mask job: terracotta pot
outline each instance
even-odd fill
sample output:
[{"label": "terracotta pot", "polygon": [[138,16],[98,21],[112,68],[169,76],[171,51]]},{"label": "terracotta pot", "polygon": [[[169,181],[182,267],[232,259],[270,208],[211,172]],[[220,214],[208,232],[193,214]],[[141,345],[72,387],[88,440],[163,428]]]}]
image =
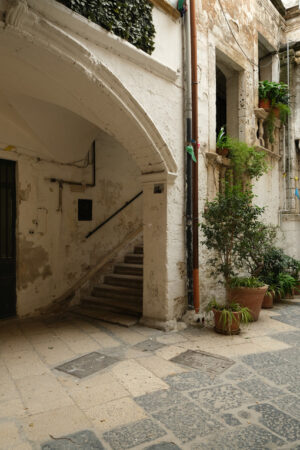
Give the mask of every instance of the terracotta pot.
[{"label": "terracotta pot", "polygon": [[273,308],[273,306],[274,294],[266,292],[266,294],[264,296],[262,304],[262,308]]},{"label": "terracotta pot", "polygon": [[282,299],[282,295],[280,293],[276,293],[274,299],[276,301],[280,301]]},{"label": "terracotta pot", "polygon": [[259,314],[261,309],[264,296],[268,288],[268,284],[264,286],[259,288],[238,287],[230,289],[229,296],[230,294],[230,300],[239,304],[242,306],[248,307],[254,321],[258,321]]},{"label": "terracotta pot", "polygon": [[294,297],[294,293],[293,292],[291,293],[286,293],[284,296],[285,299],[293,299]]},{"label": "terracotta pot", "polygon": [[259,99],[259,108],[262,108],[268,110],[270,109],[271,104],[270,100],[266,98],[267,99]]},{"label": "terracotta pot", "polygon": [[228,319],[225,324],[223,322],[221,318],[222,311],[217,310],[213,309],[215,323],[215,327],[214,328],[216,332],[227,335],[238,334],[239,334],[240,330],[240,313],[238,312],[233,312],[234,317],[232,321],[231,326],[229,326]]},{"label": "terracotta pot", "polygon": [[228,155],[229,151],[229,149],[227,148],[221,148],[217,147],[217,154],[218,154],[225,157]]}]

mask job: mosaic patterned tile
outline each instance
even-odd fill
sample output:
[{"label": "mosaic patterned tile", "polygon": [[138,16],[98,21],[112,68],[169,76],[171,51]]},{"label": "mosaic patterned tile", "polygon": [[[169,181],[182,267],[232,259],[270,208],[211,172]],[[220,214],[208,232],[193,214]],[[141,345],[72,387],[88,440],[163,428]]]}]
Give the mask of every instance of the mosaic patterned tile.
[{"label": "mosaic patterned tile", "polygon": [[225,413],[227,414],[223,414],[221,417],[225,422],[227,425],[232,426],[236,426],[241,425],[241,423],[236,417],[229,413]]},{"label": "mosaic patterned tile", "polygon": [[291,385],[295,382],[300,382],[300,375],[298,366],[291,364],[286,364],[284,365],[280,365],[262,369],[258,369],[257,371],[260,375],[278,385],[284,385],[290,383]]},{"label": "mosaic patterned tile", "polygon": [[175,390],[170,390],[162,390],[147,394],[143,395],[134,399],[137,403],[147,411],[151,413],[161,409],[165,409],[178,404],[179,405],[184,403],[189,400],[181,394]]},{"label": "mosaic patterned tile", "polygon": [[284,395],[284,391],[278,388],[271,386],[264,382],[259,378],[255,377],[240,383],[239,382],[237,386],[244,391],[250,394],[257,400],[262,400],[271,399],[279,396]]},{"label": "mosaic patterned tile", "polygon": [[153,417],[164,424],[168,429],[172,431],[177,438],[183,443],[186,443],[192,440],[198,436],[205,436],[222,429],[224,427],[218,422],[209,416],[207,412],[203,410],[193,403],[188,402],[186,403],[174,406],[166,410],[153,414]]},{"label": "mosaic patterned tile", "polygon": [[[274,399],[273,402],[279,409],[300,420],[300,399],[298,396],[292,395],[285,395],[285,396]],[[299,393],[300,395],[300,390]]]},{"label": "mosaic patterned tile", "polygon": [[277,366],[282,364],[286,364],[286,360],[281,356],[278,353],[280,352],[263,352],[265,353],[252,354],[245,356],[241,358],[244,363],[251,366],[251,367],[255,369],[259,369]]},{"label": "mosaic patterned tile", "polygon": [[129,425],[117,428],[103,434],[103,438],[107,441],[114,450],[127,449],[155,440],[162,437],[166,435],[166,431],[164,430],[151,420],[147,419]]},{"label": "mosaic patterned tile", "polygon": [[97,352],[93,352],[68,362],[54,368],[56,369],[79,378],[83,378],[93,374],[113,364],[119,360],[117,359]]},{"label": "mosaic patterned tile", "polygon": [[258,413],[259,413],[259,422],[267,428],[272,431],[289,441],[295,441],[300,440],[300,421],[299,421],[274,407],[274,406],[265,403],[252,406],[248,407]]},{"label": "mosaic patterned tile", "polygon": [[223,372],[234,364],[236,362],[227,358],[211,354],[206,352],[200,351],[187,350],[187,351],[182,353],[175,357],[171,359],[171,361],[193,368],[198,369],[210,375],[215,376]]},{"label": "mosaic patterned tile", "polygon": [[92,431],[88,430],[84,430],[76,433],[57,438],[56,438],[41,445],[41,450],[72,450],[75,448],[79,450],[87,450],[85,449],[94,450],[104,450],[103,446],[97,437]]},{"label": "mosaic patterned tile", "polygon": [[259,426],[255,425],[251,425],[247,427],[236,429],[234,431],[226,432],[221,434],[216,434],[206,441],[196,444],[191,447],[192,450],[262,450],[273,449],[277,447],[280,447],[286,443],[283,440]]},{"label": "mosaic patterned tile", "polygon": [[242,391],[234,386],[227,384],[228,385],[217,386],[210,388],[204,389],[200,391],[194,391],[188,394],[195,400],[201,402],[201,407],[211,412],[216,413],[235,408],[239,407],[246,403],[253,401],[253,398],[246,393]]},{"label": "mosaic patterned tile", "polygon": [[162,443],[155,444],[151,446],[145,448],[145,450],[180,450],[180,446],[179,448],[175,443],[171,442],[160,442]]},{"label": "mosaic patterned tile", "polygon": [[171,387],[180,391],[191,390],[198,389],[204,387],[213,383],[212,378],[208,375],[198,371],[191,372],[179,374],[172,376],[168,376],[163,380],[171,386]]}]

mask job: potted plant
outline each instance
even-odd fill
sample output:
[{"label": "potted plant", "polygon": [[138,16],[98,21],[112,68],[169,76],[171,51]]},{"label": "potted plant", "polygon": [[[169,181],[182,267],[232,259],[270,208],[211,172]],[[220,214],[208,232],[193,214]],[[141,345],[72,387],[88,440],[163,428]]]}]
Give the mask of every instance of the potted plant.
[{"label": "potted plant", "polygon": [[278,284],[280,287],[282,291],[285,298],[294,298],[293,291],[296,284],[296,281],[290,274],[286,273],[280,273],[278,276]]},{"label": "potted plant", "polygon": [[262,308],[267,309],[273,308],[273,305],[276,293],[276,289],[275,286],[269,285],[268,284],[268,288],[264,296],[262,304]]},{"label": "potted plant", "polygon": [[243,306],[248,308],[251,314],[254,321],[258,320],[264,297],[268,289],[268,285],[266,285],[261,281],[257,278],[253,277],[235,277],[230,279],[230,299],[232,302],[236,302]]},{"label": "potted plant", "polygon": [[[211,274],[216,277],[223,276],[226,292],[227,303],[235,302],[247,307],[255,312],[254,320],[257,320],[263,297],[268,287],[258,280],[253,281],[253,277],[257,277],[263,264],[262,256],[264,248],[272,244],[272,239],[274,239],[275,231],[258,220],[265,209],[252,204],[253,194],[250,188],[242,189],[240,185],[231,186],[225,182],[225,192],[218,194],[215,200],[207,202],[203,215],[205,221],[200,225],[204,236],[202,243],[213,252],[208,261],[212,268]],[[238,285],[233,286],[233,281],[240,271],[246,270],[250,273],[249,286],[239,285],[239,287],[248,288],[240,290],[237,297],[236,292],[231,290]],[[252,288],[258,305],[254,307],[252,299],[250,306],[246,305],[241,293],[248,293]]]},{"label": "potted plant", "polygon": [[216,146],[217,148],[217,153],[222,156],[226,156],[225,157],[228,155],[229,151],[227,144],[227,137],[225,132],[225,128],[223,125],[220,130],[217,136]]},{"label": "potted plant", "polygon": [[259,82],[259,107],[263,108],[269,112],[267,120],[267,124],[268,136],[270,142],[273,143],[274,142],[274,138],[275,118],[279,118],[282,123],[286,123],[290,113],[289,102],[289,96],[288,85],[284,83],[280,82],[280,83],[265,80]]},{"label": "potted plant", "polygon": [[227,335],[238,334],[240,331],[240,323],[248,323],[252,321],[252,317],[250,312],[248,308],[240,305],[236,303],[222,304],[217,302],[214,298],[209,303],[205,309],[206,313],[213,312],[215,325],[214,328],[216,332]]},{"label": "potted plant", "polygon": [[262,151],[258,151],[254,146],[250,146],[246,143],[233,138],[228,135],[226,139],[226,144],[229,150],[229,157],[231,162],[231,166],[233,171],[236,182],[239,182],[243,177],[247,177],[251,179],[257,179],[261,176],[268,171],[269,167],[266,161],[266,153]]}]

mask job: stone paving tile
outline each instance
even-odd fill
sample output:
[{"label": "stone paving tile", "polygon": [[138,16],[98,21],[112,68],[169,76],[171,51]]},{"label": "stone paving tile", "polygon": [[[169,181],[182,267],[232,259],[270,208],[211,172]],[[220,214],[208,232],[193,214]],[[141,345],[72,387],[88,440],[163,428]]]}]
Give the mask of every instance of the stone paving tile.
[{"label": "stone paving tile", "polygon": [[152,392],[163,389],[167,389],[168,385],[164,381],[157,377],[148,370],[143,367],[137,362],[133,360],[127,360],[119,363],[113,366],[112,371],[115,376],[132,395],[136,397],[147,393]]},{"label": "stone paving tile", "polygon": [[236,385],[241,389],[247,393],[251,394],[256,400],[265,400],[275,398],[286,393],[280,389],[276,387],[271,386],[260,379],[260,378],[255,377],[239,383]]},{"label": "stone paving tile", "polygon": [[241,363],[239,364],[237,363],[226,371],[224,374],[224,377],[229,380],[234,381],[242,381],[251,377],[255,374],[254,373],[250,367],[242,364]]},{"label": "stone paving tile", "polygon": [[282,364],[286,364],[286,359],[281,356],[277,354],[279,352],[263,352],[265,353],[247,355],[241,358],[244,363],[251,366],[251,367],[255,369],[259,369],[277,366]]},{"label": "stone paving tile", "polygon": [[292,383],[296,382],[300,383],[300,378],[299,367],[296,365],[288,363],[288,364],[269,367],[269,368],[258,369],[257,372],[265,378],[271,381],[277,385],[284,385],[289,383],[294,384]]},{"label": "stone paving tile", "polygon": [[84,430],[76,433],[70,434],[65,436],[59,437],[54,440],[49,441],[41,445],[41,450],[72,450],[75,448],[79,450],[104,450],[103,446],[97,437],[92,431],[88,430]]},{"label": "stone paving tile", "polygon": [[215,433],[223,428],[223,426],[202,409],[195,404],[187,401],[187,402],[180,404],[153,414],[154,418],[165,425],[168,429],[172,431],[177,438],[183,443],[186,443],[194,439],[198,436],[205,436],[211,433]]},{"label": "stone paving tile", "polygon": [[157,439],[166,435],[166,431],[163,429],[150,419],[146,419],[123,427],[116,428],[110,431],[103,434],[103,438],[107,441],[114,450],[124,449],[128,449]]},{"label": "stone paving tile", "polygon": [[289,332],[285,333],[271,334],[272,339],[275,339],[286,343],[290,345],[300,345],[300,332]]},{"label": "stone paving tile", "polygon": [[194,391],[189,393],[192,399],[199,401],[201,407],[213,413],[216,413],[231,409],[234,409],[241,406],[246,403],[253,402],[253,397],[234,386],[229,384],[226,385],[216,386],[200,390],[201,391]]},{"label": "stone paving tile", "polygon": [[216,355],[201,351],[188,350],[173,358],[172,357],[172,361],[193,368],[198,369],[210,375],[215,376],[223,372],[235,363],[235,362],[226,358],[220,357]]},{"label": "stone paving tile", "polygon": [[93,374],[117,362],[119,360],[97,352],[93,352],[78,358],[72,360],[59,366],[55,367],[55,369],[69,374],[75,376],[79,378],[83,378]]},{"label": "stone paving tile", "polygon": [[133,347],[144,352],[150,352],[155,351],[165,346],[165,344],[158,342],[155,340],[150,338],[150,339],[140,342]]},{"label": "stone paving tile", "polygon": [[211,379],[208,374],[205,374],[199,371],[192,371],[194,372],[189,372],[167,377],[163,379],[167,383],[173,388],[182,391],[198,389],[205,387],[213,383],[212,377]]},{"label": "stone paving tile", "polygon": [[[273,399],[272,403],[274,403],[278,408],[300,420],[300,399],[298,396],[292,395],[286,395],[279,398]],[[299,393],[300,395],[300,390]]]},{"label": "stone paving tile", "polygon": [[152,372],[157,376],[161,378],[166,378],[166,377],[180,373],[184,373],[189,371],[190,369],[180,366],[172,362],[162,359],[157,356],[153,355],[138,359],[138,361],[141,365]]},{"label": "stone paving tile", "polygon": [[272,431],[284,438],[288,441],[295,441],[300,440],[300,421],[297,420],[289,415],[286,414],[273,406],[269,404],[265,403],[266,404],[260,404],[248,407],[250,409],[256,411],[259,415],[259,422],[267,428]]},{"label": "stone paving tile", "polygon": [[168,345],[171,345],[183,342],[186,342],[187,340],[186,338],[182,336],[177,333],[171,333],[160,336],[159,336],[156,338],[158,342]]},{"label": "stone paving tile", "polygon": [[300,391],[300,380],[298,376],[298,379],[294,379],[291,383],[286,386],[286,388],[288,391],[299,395]]},{"label": "stone paving tile", "polygon": [[278,355],[286,360],[287,364],[290,360],[291,361],[295,364],[300,364],[300,347],[292,347],[292,348],[281,350],[277,352]]},{"label": "stone paving tile", "polygon": [[229,413],[224,413],[226,414],[222,414],[221,417],[225,422],[227,425],[232,426],[236,426],[241,425],[241,423],[233,414]]},{"label": "stone paving tile", "polygon": [[162,442],[157,444],[156,444],[146,447],[145,450],[181,450],[175,443],[171,442]]},{"label": "stone paving tile", "polygon": [[256,425],[250,425],[250,426],[237,429],[235,427],[234,431],[225,432],[220,434],[215,434],[209,439],[192,445],[191,450],[264,450],[277,448],[274,446],[280,447],[285,444],[285,441],[261,427]]},{"label": "stone paving tile", "polygon": [[175,390],[161,390],[163,391],[158,391],[138,397],[134,399],[138,404],[148,412],[152,413],[158,410],[171,407],[171,406],[178,405],[182,404],[187,401],[187,398]]}]

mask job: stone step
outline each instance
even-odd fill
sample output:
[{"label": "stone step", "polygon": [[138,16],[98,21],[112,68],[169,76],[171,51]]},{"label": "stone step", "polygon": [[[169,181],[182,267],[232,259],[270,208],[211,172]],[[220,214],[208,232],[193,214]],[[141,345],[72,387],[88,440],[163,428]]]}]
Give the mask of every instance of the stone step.
[{"label": "stone step", "polygon": [[119,313],[131,314],[140,316],[142,313],[142,300],[140,300],[133,302],[127,300],[121,300],[110,298],[90,296],[84,296],[81,301],[81,305],[85,307],[92,307],[95,309],[103,309],[108,310]]},{"label": "stone step", "polygon": [[113,274],[105,276],[105,284],[108,284],[120,286],[138,288],[142,288],[143,284],[143,276],[132,275]]},{"label": "stone step", "polygon": [[125,264],[126,263],[135,264],[143,264],[143,254],[139,254],[133,253],[131,254],[127,254],[124,259]]},{"label": "stone step", "polygon": [[134,253],[137,254],[143,254],[144,252],[144,248],[142,244],[140,245],[136,245],[134,248]]},{"label": "stone step", "polygon": [[114,273],[119,274],[139,275],[143,276],[143,265],[141,264],[136,264],[120,263],[122,264],[117,264],[114,269]]},{"label": "stone step", "polygon": [[139,318],[135,316],[117,313],[115,313],[105,310],[86,308],[82,306],[76,308],[71,311],[77,315],[87,317],[98,320],[119,325],[126,327],[134,326],[139,322]]},{"label": "stone step", "polygon": [[92,293],[93,296],[98,297],[113,298],[122,300],[126,299],[132,301],[141,300],[143,295],[142,287],[136,288],[117,286],[109,284],[103,284],[94,286]]}]

